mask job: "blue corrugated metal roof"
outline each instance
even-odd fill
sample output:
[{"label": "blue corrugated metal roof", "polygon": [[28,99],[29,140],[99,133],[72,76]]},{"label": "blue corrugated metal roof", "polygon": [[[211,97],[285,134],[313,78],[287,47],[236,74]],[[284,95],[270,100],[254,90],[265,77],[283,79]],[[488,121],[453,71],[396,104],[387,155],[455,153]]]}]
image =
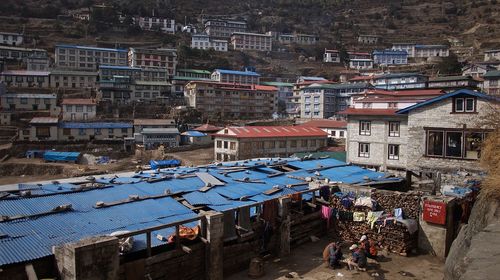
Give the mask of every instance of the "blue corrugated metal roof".
[{"label": "blue corrugated metal roof", "polygon": [[90,123],[70,122],[64,122],[60,123],[60,128],[87,129],[93,129],[98,128],[105,129],[114,128],[118,129],[125,128],[131,128],[133,127],[131,123],[123,123],[95,122]]},{"label": "blue corrugated metal roof", "polygon": [[215,69],[214,73],[215,72],[218,72],[222,74],[230,74],[237,75],[254,76],[259,76],[261,75],[257,73],[252,71],[239,71],[235,70],[219,69]]},{"label": "blue corrugated metal roof", "polygon": [[187,132],[183,132],[182,135],[194,137],[202,137],[207,136],[207,134],[197,131],[185,131]]},{"label": "blue corrugated metal roof", "polygon": [[[128,199],[130,195],[151,196],[164,194],[167,190],[182,197],[192,205],[204,206],[217,211],[224,211],[292,194],[307,189],[307,184],[290,188],[286,186],[303,182],[302,180],[288,177],[308,177],[319,175],[311,170],[320,167],[329,167],[320,171],[319,177],[346,183],[363,183],[369,181],[387,180],[383,173],[375,172],[355,166],[346,166],[343,162],[332,159],[309,160],[301,161],[297,159],[271,159],[267,158],[242,161],[196,168],[190,167],[180,167],[163,169],[159,171],[145,171],[134,176],[105,179],[97,179],[97,181],[106,184],[106,188],[95,189],[82,192],[70,192],[79,186],[72,184],[23,184],[18,187],[23,190],[30,190],[33,196],[6,199],[0,200],[0,215],[11,216],[27,216],[50,212],[55,207],[66,204],[72,204],[72,211],[53,213],[35,218],[24,218],[15,220],[0,222],[0,266],[13,263],[28,261],[50,255],[52,246],[79,240],[85,237],[107,234],[120,230],[137,230],[195,217],[197,214],[172,198],[168,197],[138,201],[99,209],[94,208],[97,201],[112,202]],[[196,176],[181,178],[176,178],[175,174],[181,175],[194,174],[197,172],[206,172],[227,183],[223,186],[215,186],[205,193],[198,190],[206,185]],[[299,169],[270,178],[266,177],[278,171],[268,166],[279,162]],[[227,171],[227,167],[245,167],[253,167],[247,171],[231,172],[225,175],[219,173]],[[140,242],[134,245],[134,250],[144,249],[144,235],[134,237]],[[157,231],[153,234],[168,236],[174,232],[174,228]],[[271,195],[262,194],[276,186],[281,190]],[[159,181],[153,182],[145,181],[151,177],[161,178],[159,176],[170,176]],[[239,182],[234,179],[245,179],[262,181],[262,183],[250,182]],[[153,247],[164,243],[153,238]],[[311,199],[310,195],[304,194],[303,199]],[[239,201],[243,197],[247,197],[246,201]]]},{"label": "blue corrugated metal roof", "polygon": [[467,95],[476,97],[484,99],[490,99],[495,100],[493,99],[499,100],[489,95],[468,89],[461,89],[445,94],[439,96],[413,105],[403,109],[397,111],[396,113],[399,114],[404,114],[415,109],[429,105],[439,101],[459,95]]}]

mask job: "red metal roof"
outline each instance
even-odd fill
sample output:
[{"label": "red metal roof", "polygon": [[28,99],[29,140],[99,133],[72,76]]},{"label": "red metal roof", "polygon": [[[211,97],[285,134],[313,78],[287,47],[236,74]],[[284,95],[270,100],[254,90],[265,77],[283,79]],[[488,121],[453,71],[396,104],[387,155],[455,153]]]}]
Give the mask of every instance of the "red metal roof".
[{"label": "red metal roof", "polygon": [[325,119],[315,119],[317,120],[313,120],[300,124],[299,126],[315,127],[322,128],[346,128],[347,126],[347,122],[345,121],[341,121]]},{"label": "red metal roof", "polygon": [[294,84],[298,86],[304,85],[319,84],[333,84],[337,83],[329,80],[318,80],[316,81],[306,81],[299,83]]},{"label": "red metal roof", "polygon": [[338,114],[349,115],[371,115],[378,116],[376,115],[385,116],[397,115],[394,113],[398,110],[396,109],[363,109],[347,108],[347,109],[338,113]]},{"label": "red metal roof", "polygon": [[96,105],[96,101],[93,99],[63,99],[62,104],[65,105]]},{"label": "red metal roof", "polygon": [[227,127],[227,133],[223,133],[226,131],[221,131],[214,136],[219,136],[239,138],[264,138],[287,137],[326,137],[329,135],[318,127],[298,126],[247,126],[243,127]]},{"label": "red metal roof", "polygon": [[358,76],[354,77],[348,80],[351,81],[360,81],[371,80],[377,77],[375,76]]}]

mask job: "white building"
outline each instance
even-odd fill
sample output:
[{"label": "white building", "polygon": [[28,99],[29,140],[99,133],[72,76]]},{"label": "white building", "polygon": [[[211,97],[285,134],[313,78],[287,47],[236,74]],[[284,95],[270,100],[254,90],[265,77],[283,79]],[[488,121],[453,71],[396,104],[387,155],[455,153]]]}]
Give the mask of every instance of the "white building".
[{"label": "white building", "polygon": [[174,34],[175,32],[175,20],[173,19],[162,18],[156,17],[134,17],[133,20],[134,24],[138,25],[142,30],[155,31],[160,31],[165,33]]},{"label": "white building", "polygon": [[346,121],[342,121],[326,119],[314,119],[316,120],[311,120],[303,123],[298,126],[311,127],[317,127],[321,129],[327,133],[329,138],[338,139],[345,139],[347,134],[347,123]]},{"label": "white building", "polygon": [[371,59],[350,59],[349,62],[349,67],[350,69],[365,70],[373,69],[373,60]]},{"label": "white building", "polygon": [[260,78],[260,74],[252,71],[241,71],[221,69],[215,69],[211,75],[211,79],[218,82],[224,83],[247,84],[259,84]]},{"label": "white building", "polygon": [[145,150],[149,150],[156,149],[161,146],[167,148],[171,148],[178,147],[180,142],[180,136],[179,132],[177,128],[143,128],[140,133],[134,133],[134,136],[136,143],[144,145]]},{"label": "white building", "polygon": [[192,37],[191,44],[191,48],[196,49],[202,49],[204,50],[213,49],[217,51],[227,51],[228,49],[228,41],[226,40],[218,39],[214,39],[209,36],[205,34],[193,34]]},{"label": "white building", "polygon": [[92,89],[97,87],[97,80],[98,72],[86,71],[66,70],[62,69],[55,69],[50,72],[50,88],[60,88],[71,89],[69,88],[78,89]]},{"label": "white building", "polygon": [[62,119],[65,121],[85,121],[92,120],[96,118],[96,101],[93,99],[63,99],[62,104],[61,102],[62,108],[62,112],[63,114]]},{"label": "white building", "polygon": [[489,50],[484,52],[484,61],[500,61],[500,49],[495,49],[497,50]]},{"label": "white building", "polygon": [[12,46],[19,46],[23,44],[24,39],[24,35],[22,34],[16,33],[0,32],[0,44],[2,44]]},{"label": "white building", "polygon": [[316,127],[286,126],[248,126],[244,127],[227,127],[214,134],[214,156],[216,161],[225,161],[240,160],[257,157],[287,157],[299,152],[313,152],[325,146],[327,141],[327,133]]},{"label": "white building", "polygon": [[400,50],[408,52],[408,57],[420,58],[441,57],[445,57],[449,56],[449,47],[445,45],[424,45],[408,43],[394,43],[391,50]]},{"label": "white building", "polygon": [[462,68],[462,75],[465,76],[471,76],[474,78],[482,78],[488,71],[492,71],[496,70],[496,67],[492,66],[493,65],[474,63],[472,63],[467,65]]},{"label": "white building", "polygon": [[324,62],[329,63],[340,63],[340,52],[337,50],[333,50],[325,49],[323,60]]},{"label": "white building", "polygon": [[375,77],[374,79],[374,85],[376,88],[390,90],[413,89],[418,89],[425,88],[427,85],[428,77],[418,73],[390,73]]},{"label": "white building", "polygon": [[380,39],[380,36],[374,35],[359,35],[358,38],[358,43],[365,44],[377,44]]}]

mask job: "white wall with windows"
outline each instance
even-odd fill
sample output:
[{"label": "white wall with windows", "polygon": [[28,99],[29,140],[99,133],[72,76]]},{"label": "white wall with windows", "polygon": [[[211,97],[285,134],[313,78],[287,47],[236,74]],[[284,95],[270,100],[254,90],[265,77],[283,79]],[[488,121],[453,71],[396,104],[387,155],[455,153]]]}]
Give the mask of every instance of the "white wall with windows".
[{"label": "white wall with windows", "polygon": [[395,169],[402,169],[406,167],[407,153],[407,139],[408,137],[406,127],[407,125],[406,116],[395,115],[395,116],[348,116],[346,148],[347,154],[347,161],[351,163],[363,165],[383,170],[394,168]]}]

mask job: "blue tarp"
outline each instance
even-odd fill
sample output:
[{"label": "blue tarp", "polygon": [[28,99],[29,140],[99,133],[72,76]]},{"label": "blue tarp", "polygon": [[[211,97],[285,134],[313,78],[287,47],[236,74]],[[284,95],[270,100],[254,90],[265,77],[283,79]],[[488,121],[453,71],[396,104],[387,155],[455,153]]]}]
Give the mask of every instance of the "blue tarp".
[{"label": "blue tarp", "polygon": [[76,162],[81,154],[78,152],[60,152],[48,151],[44,153],[43,158],[44,160],[49,161],[59,161]]},{"label": "blue tarp", "polygon": [[175,160],[175,159],[173,160],[163,160],[159,161],[151,160],[150,163],[151,169],[165,168],[170,167],[174,167],[179,166],[181,162],[179,160]]}]

